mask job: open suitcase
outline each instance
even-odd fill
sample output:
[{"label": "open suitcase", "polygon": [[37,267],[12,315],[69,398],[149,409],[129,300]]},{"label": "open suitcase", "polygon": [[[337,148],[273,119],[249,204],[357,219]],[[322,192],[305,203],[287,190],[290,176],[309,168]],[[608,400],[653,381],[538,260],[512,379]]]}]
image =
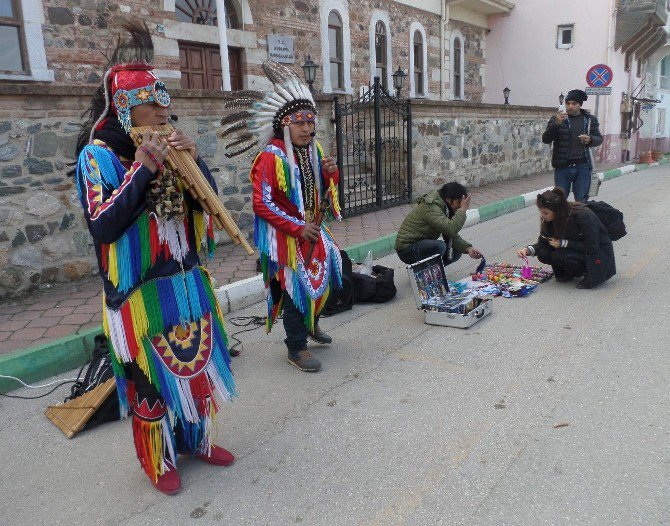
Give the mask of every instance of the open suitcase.
[{"label": "open suitcase", "polygon": [[457,293],[450,292],[443,263],[440,255],[437,254],[408,266],[407,269],[417,308],[425,311],[425,324],[462,328],[468,328],[492,312],[492,297],[480,297],[471,292]]}]

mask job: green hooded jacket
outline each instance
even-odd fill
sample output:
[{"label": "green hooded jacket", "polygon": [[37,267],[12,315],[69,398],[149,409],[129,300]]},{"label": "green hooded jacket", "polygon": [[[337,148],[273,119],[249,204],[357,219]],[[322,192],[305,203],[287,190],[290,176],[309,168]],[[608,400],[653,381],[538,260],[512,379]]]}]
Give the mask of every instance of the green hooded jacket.
[{"label": "green hooded jacket", "polygon": [[466,212],[460,209],[456,211],[452,218],[448,218],[447,206],[436,189],[421,197],[418,202],[416,207],[412,209],[403,222],[398,232],[395,247],[396,251],[404,250],[417,241],[429,239],[433,240],[437,239],[442,235],[451,239],[454,251],[466,253],[468,248],[473,246],[458,235],[466,220]]}]

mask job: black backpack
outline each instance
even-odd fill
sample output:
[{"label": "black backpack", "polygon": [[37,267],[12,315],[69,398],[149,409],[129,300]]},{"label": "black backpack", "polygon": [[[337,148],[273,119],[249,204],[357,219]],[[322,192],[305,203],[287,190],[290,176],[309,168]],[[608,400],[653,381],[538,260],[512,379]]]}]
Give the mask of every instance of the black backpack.
[{"label": "black backpack", "polygon": [[326,317],[335,314],[352,309],[354,302],[354,296],[352,274],[352,262],[348,255],[344,250],[340,250],[342,262],[342,288],[338,289],[332,288],[326,304],[322,311],[322,316]]},{"label": "black backpack", "polygon": [[353,273],[354,295],[355,302],[363,302],[382,303],[391,300],[396,294],[397,290],[394,283],[394,269],[379,265],[372,266],[373,274],[370,276],[355,272]]},{"label": "black backpack", "polygon": [[[65,399],[66,402],[82,395],[97,387],[113,377],[113,372],[110,353],[106,336],[100,334],[94,337],[94,347],[91,358],[83,378],[80,381],[81,374],[86,366],[86,363],[79,371],[77,382],[72,386],[70,396]],[[115,388],[114,392],[109,395],[106,399],[86,423],[83,429],[89,429],[99,424],[106,422],[120,419],[120,409],[118,397]]]},{"label": "black backpack", "polygon": [[617,209],[606,203],[601,201],[588,201],[586,204],[589,209],[598,217],[605,227],[611,240],[615,241],[623,237],[627,234],[623,218],[623,213]]}]

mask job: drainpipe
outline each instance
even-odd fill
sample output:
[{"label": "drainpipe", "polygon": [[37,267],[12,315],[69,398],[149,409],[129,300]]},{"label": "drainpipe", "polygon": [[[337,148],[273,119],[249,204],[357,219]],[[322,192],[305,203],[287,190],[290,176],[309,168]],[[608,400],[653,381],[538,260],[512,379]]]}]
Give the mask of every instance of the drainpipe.
[{"label": "drainpipe", "polygon": [[[605,96],[605,112],[601,121],[600,118],[602,134],[604,131],[606,138],[608,130],[610,136],[603,148],[600,148],[598,157],[601,163],[606,161],[611,147],[611,137],[614,136],[614,128],[617,124],[615,119],[611,124],[613,129],[609,131],[610,123],[609,117],[613,108],[615,103],[612,96]],[[606,64],[611,67],[613,62],[615,34],[617,12],[616,1],[612,0],[610,3],[610,15],[608,18],[608,37],[607,60]],[[626,139],[622,140],[622,150],[628,147]]]},{"label": "drainpipe", "polygon": [[216,6],[218,23],[219,37],[220,52],[222,71],[222,89],[225,91],[231,91],[230,72],[228,54],[228,47],[226,27],[226,16],[224,0],[216,0]]}]

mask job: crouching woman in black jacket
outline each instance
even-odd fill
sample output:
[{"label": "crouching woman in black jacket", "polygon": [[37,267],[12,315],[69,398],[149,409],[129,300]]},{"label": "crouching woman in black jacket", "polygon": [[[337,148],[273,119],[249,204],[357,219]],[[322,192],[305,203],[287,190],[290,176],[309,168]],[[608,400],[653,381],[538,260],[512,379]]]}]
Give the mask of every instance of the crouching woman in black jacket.
[{"label": "crouching woman in black jacket", "polygon": [[596,215],[584,203],[569,203],[563,190],[557,187],[537,195],[537,205],[541,219],[541,227],[538,242],[518,251],[518,257],[537,256],[541,262],[552,266],[557,281],[566,282],[578,277],[583,276],[576,287],[583,289],[595,287],[616,274],[615,261],[612,242],[605,227]]}]

